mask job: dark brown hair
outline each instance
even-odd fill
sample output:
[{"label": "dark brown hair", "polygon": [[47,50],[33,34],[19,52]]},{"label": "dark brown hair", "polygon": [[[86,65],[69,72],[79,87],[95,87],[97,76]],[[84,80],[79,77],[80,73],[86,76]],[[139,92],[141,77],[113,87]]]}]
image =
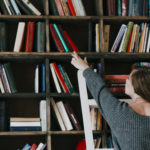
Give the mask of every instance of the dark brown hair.
[{"label": "dark brown hair", "polygon": [[135,92],[137,94],[149,102],[150,102],[150,67],[146,66],[142,66],[140,67],[135,67],[135,69],[134,69],[132,74],[131,75],[132,84]]}]

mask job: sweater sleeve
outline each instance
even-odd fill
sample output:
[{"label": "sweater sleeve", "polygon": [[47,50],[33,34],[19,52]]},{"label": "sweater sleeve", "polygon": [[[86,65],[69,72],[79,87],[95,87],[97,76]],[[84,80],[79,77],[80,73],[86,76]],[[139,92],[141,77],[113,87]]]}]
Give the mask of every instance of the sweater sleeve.
[{"label": "sweater sleeve", "polygon": [[104,82],[102,78],[90,68],[86,68],[88,69],[84,70],[83,75],[85,77],[88,88],[92,95],[96,101],[98,105],[103,116],[111,128],[113,125],[114,127],[121,121],[123,120],[126,115],[128,107],[128,104],[124,103],[126,102],[121,102],[112,95],[109,91],[107,87],[106,87]]}]

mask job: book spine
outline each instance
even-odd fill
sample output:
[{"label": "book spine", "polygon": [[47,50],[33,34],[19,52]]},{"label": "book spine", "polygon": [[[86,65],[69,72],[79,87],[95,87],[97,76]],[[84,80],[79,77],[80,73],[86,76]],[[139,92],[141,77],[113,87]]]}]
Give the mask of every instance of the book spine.
[{"label": "book spine", "polygon": [[68,0],[68,4],[70,11],[72,15],[72,16],[76,16],[76,14],[71,0]]},{"label": "book spine", "polygon": [[17,127],[13,127],[15,126],[11,127],[10,126],[10,131],[41,131],[41,126],[33,126],[35,127],[31,126],[33,127],[29,126],[25,126],[21,127],[23,126]]},{"label": "book spine", "polygon": [[23,42],[25,27],[25,22],[20,22],[19,21],[18,26],[16,37],[13,51],[16,52],[17,52],[21,51],[21,47]]},{"label": "book spine", "polygon": [[122,16],[127,16],[127,0],[122,0]]},{"label": "book spine", "polygon": [[45,77],[45,70],[46,72],[45,64],[42,64],[41,67],[41,92],[44,93],[46,92]]},{"label": "book spine", "polygon": [[118,0],[118,7],[117,12],[118,10],[118,16],[122,16],[122,10],[121,12],[122,7],[121,4],[121,0]]},{"label": "book spine", "polygon": [[58,16],[59,16],[59,14],[55,3],[54,0],[50,0],[50,9],[51,7],[50,11],[53,15]]},{"label": "book spine", "polygon": [[36,65],[35,72],[35,87],[34,90],[35,88],[35,93],[39,93],[39,65]]},{"label": "book spine", "polygon": [[13,7],[15,12],[17,15],[21,15],[21,13],[17,5],[15,0],[10,0],[11,3]]},{"label": "book spine", "polygon": [[6,39],[7,35],[6,32],[7,28],[6,30],[6,24],[1,22],[0,25],[0,51],[3,52],[3,51],[7,51],[6,46]]},{"label": "book spine", "polygon": [[60,0],[54,0],[58,11],[60,16],[65,16],[63,8]]},{"label": "book spine", "polygon": [[53,28],[54,27],[56,32],[57,32],[59,38],[65,50],[65,52],[69,52],[69,50],[60,32],[56,24],[53,24]]},{"label": "book spine", "polygon": [[63,103],[64,102],[60,101],[56,103],[57,106],[61,116],[62,116],[63,121],[67,130],[72,130],[73,128],[67,113]]},{"label": "book spine", "polygon": [[31,146],[28,144],[26,144],[23,148],[22,150],[30,150]]},{"label": "book spine", "polygon": [[45,34],[46,36],[46,29],[45,31],[46,27],[45,29],[45,23],[43,22],[38,22],[37,25],[37,41],[36,39],[37,47],[37,52],[44,52],[45,50],[45,43],[46,39],[44,38],[46,38]]},{"label": "book spine", "polygon": [[60,0],[62,5],[62,7],[64,11],[65,16],[70,16],[68,7],[65,1],[66,0]]}]

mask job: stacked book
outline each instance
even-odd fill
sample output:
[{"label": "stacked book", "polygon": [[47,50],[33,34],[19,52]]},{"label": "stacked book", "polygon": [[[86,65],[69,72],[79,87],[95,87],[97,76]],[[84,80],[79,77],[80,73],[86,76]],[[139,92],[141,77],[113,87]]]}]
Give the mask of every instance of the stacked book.
[{"label": "stacked book", "polygon": [[111,92],[124,92],[125,91],[125,87],[126,79],[128,79],[129,76],[127,75],[105,75],[104,78],[107,86]]},{"label": "stacked book", "polygon": [[13,76],[10,65],[9,63],[4,63],[6,64],[0,64],[0,87],[1,93],[13,93],[17,92],[16,85],[15,87],[15,82]]},{"label": "stacked book", "polygon": [[41,123],[40,118],[21,118],[11,117],[10,120],[10,131],[41,131]]},{"label": "stacked book", "polygon": [[64,92],[66,93],[70,92],[68,93],[73,93],[74,91],[73,85],[72,84],[66,71],[65,72],[65,68],[61,65],[60,64],[58,65],[54,62],[52,63],[50,63],[50,68],[52,75],[55,85],[56,89],[58,93],[62,93],[62,88]]},{"label": "stacked book", "polygon": [[143,23],[143,21],[140,25],[138,24],[134,24],[134,22],[129,22],[128,25],[122,24],[118,33],[111,49],[111,52],[126,52],[130,53],[131,52],[148,53],[150,52],[150,33],[149,24],[147,23]]},{"label": "stacked book", "polygon": [[77,47],[70,37],[67,31],[63,30],[63,27],[62,29],[61,25],[54,24],[50,24],[50,31],[55,44],[57,49],[58,49],[58,51],[62,52],[66,52],[73,51],[77,52],[79,51]]},{"label": "stacked book", "polygon": [[82,2],[82,0],[50,0],[51,12],[53,15],[68,16],[86,16],[86,14],[84,6]]},{"label": "stacked book", "polygon": [[21,15],[23,11],[25,14],[32,15],[41,15],[41,12],[28,0],[0,0],[0,7],[2,12],[0,13],[7,15]]},{"label": "stacked book", "polygon": [[75,128],[77,130],[81,130],[81,126],[72,108],[69,103],[65,103],[61,101],[55,102],[53,98],[51,98],[51,102],[53,110],[61,130],[64,131],[69,130],[67,131],[72,130]]}]

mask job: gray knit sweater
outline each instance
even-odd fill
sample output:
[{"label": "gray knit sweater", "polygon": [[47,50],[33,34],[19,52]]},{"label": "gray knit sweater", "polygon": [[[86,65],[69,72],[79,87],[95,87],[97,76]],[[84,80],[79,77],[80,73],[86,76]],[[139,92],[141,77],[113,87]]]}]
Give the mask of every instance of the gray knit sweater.
[{"label": "gray knit sweater", "polygon": [[150,117],[148,116],[144,116],[140,115],[135,112],[129,107],[127,103],[123,102],[121,102],[113,96],[105,86],[105,84],[101,77],[91,69],[89,68],[83,72],[83,76],[85,77],[87,85],[92,95],[96,101],[104,118],[107,122],[111,128],[112,136],[114,147],[115,150],[150,150]]}]

